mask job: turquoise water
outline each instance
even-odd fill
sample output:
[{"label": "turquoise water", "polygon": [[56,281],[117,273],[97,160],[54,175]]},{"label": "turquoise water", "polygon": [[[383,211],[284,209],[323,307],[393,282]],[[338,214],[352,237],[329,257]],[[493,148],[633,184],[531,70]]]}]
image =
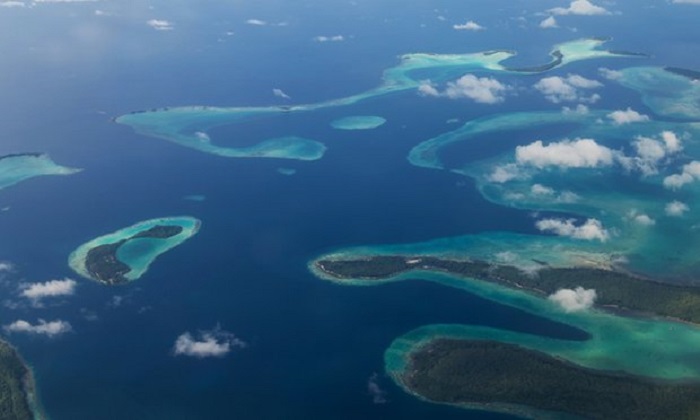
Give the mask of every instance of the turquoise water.
[{"label": "turquoise water", "polygon": [[4,157],[0,161],[0,189],[8,187],[29,179],[39,176],[52,175],[70,175],[78,172],[81,170],[66,167],[59,165],[54,162],[46,155],[16,155]]},{"label": "turquoise water", "polygon": [[[481,0],[443,5],[432,2],[213,1],[200,4],[156,0],[152,2],[35,2],[32,7],[1,7],[0,155],[29,151],[45,151],[60,166],[85,168],[81,175],[36,177],[0,191],[0,258],[14,268],[0,273],[1,323],[60,319],[71,323],[73,333],[53,337],[16,333],[6,336],[33,366],[45,408],[54,419],[189,419],[193,418],[290,419],[503,419],[509,416],[430,404],[403,391],[392,379],[396,351],[434,336],[491,337],[525,344],[591,366],[620,366],[631,372],[670,378],[696,376],[697,358],[680,347],[698,347],[695,329],[658,320],[616,318],[596,312],[566,314],[546,300],[431,273],[418,273],[375,287],[344,287],[316,278],[305,265],[317,255],[372,252],[469,256],[534,268],[533,258],[557,265],[621,266],[671,281],[691,282],[698,268],[694,259],[697,183],[690,165],[697,153],[695,86],[659,69],[668,65],[700,69],[700,47],[696,40],[698,6],[646,0],[605,3],[611,14],[600,16],[556,16],[559,29],[540,29],[545,10],[567,4],[548,0],[500,2]],[[74,294],[33,307],[19,293],[23,284],[75,276],[65,259],[81,244],[118,240],[145,227],[134,222],[183,213],[203,222],[197,235],[162,253],[153,240],[135,240],[119,253],[141,272],[140,280],[115,288],[80,280]],[[506,167],[501,175],[525,175],[530,178],[492,183],[498,166],[516,163],[516,147],[542,140],[544,145],[588,136],[612,151],[613,164],[564,169],[551,165]],[[605,85],[581,95],[601,94],[584,115],[576,102],[549,103],[534,86],[541,78],[577,74]],[[200,338],[202,332],[230,333],[247,344],[221,357],[197,358],[174,354],[174,341],[185,333]],[[445,92],[466,73],[506,85],[501,102],[483,104],[467,97],[450,98]],[[635,143],[641,135],[658,144],[666,130],[676,133],[683,148],[641,169]],[[537,230],[537,222],[558,219],[558,233],[578,233],[588,219],[597,219],[607,235],[588,240]],[[337,130],[330,123],[349,116],[382,116],[384,125],[369,130]],[[650,118],[636,123],[615,126],[609,113],[630,108]],[[556,48],[563,53],[562,63],[543,74],[515,72],[549,63]],[[487,29],[474,32],[453,29],[469,18]],[[429,80],[440,96],[419,95],[417,89]],[[157,30],[147,24],[151,19],[168,20],[172,30]],[[618,349],[641,356],[623,360],[605,357]],[[685,184],[675,189],[664,187],[664,179],[674,175]],[[610,81],[599,73],[602,66],[622,73]],[[674,206],[679,217],[666,215],[666,206],[675,201],[689,207]],[[612,53],[606,50],[648,53],[646,57]],[[279,168],[296,170],[295,176],[280,176]],[[343,41],[319,42],[317,36],[336,37]],[[274,96],[274,89],[282,89],[291,99]],[[384,404],[369,390],[383,390]],[[35,172],[23,161],[20,173]]]}]

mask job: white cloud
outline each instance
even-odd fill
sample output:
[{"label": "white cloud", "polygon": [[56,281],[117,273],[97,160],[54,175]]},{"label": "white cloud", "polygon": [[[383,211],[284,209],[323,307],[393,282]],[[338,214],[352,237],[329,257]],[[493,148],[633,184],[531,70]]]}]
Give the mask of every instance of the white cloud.
[{"label": "white cloud", "polygon": [[682,150],[681,140],[674,132],[670,131],[663,131],[661,134],[662,141],[664,142],[666,148],[669,152],[674,153]]},{"label": "white cloud", "polygon": [[290,99],[292,98],[288,95],[282,90],[278,88],[274,88],[272,91],[274,96],[285,99]]},{"label": "white cloud", "polygon": [[504,183],[512,180],[520,178],[522,175],[520,169],[517,165],[513,164],[505,164],[507,165],[497,166],[492,173],[487,176],[488,181],[496,183]]},{"label": "white cloud", "polygon": [[543,20],[539,23],[539,27],[545,29],[554,28],[558,28],[558,24],[554,16],[550,16]]},{"label": "white cloud", "polygon": [[552,188],[539,184],[532,185],[530,190],[531,194],[537,197],[545,197],[550,199],[554,202],[563,203],[572,203],[577,201],[581,198],[578,195],[570,191],[563,191],[559,193]]},{"label": "white cloud", "polygon": [[675,190],[679,189],[684,186],[684,185],[700,179],[700,161],[691,161],[691,162],[683,166],[681,174],[675,174],[665,177],[663,181],[664,187]]},{"label": "white cloud", "polygon": [[453,29],[458,30],[478,31],[485,30],[485,27],[482,26],[475,22],[475,21],[470,20],[463,24],[457,24],[453,25]]},{"label": "white cloud", "polygon": [[584,115],[589,114],[590,110],[588,106],[582,104],[578,104],[575,108],[571,108],[567,107],[566,106],[562,107],[562,113],[565,115]]},{"label": "white cloud", "polygon": [[623,74],[621,71],[613,70],[603,67],[598,69],[599,72],[601,76],[609,80],[618,80],[622,78]]},{"label": "white cloud", "polygon": [[201,331],[196,339],[191,333],[187,332],[180,335],[176,340],[173,350],[175,355],[181,355],[190,356],[198,358],[215,357],[222,357],[229,353],[233,348],[242,348],[247,346],[247,344],[230,333],[223,331],[216,327],[213,331]]},{"label": "white cloud", "polygon": [[317,36],[313,38],[314,41],[319,42],[340,42],[345,40],[345,37],[342,35],[335,35],[333,36]]},{"label": "white cloud", "polygon": [[10,272],[14,270],[14,265],[11,263],[7,261],[0,261],[0,273],[6,272]]},{"label": "white cloud", "polygon": [[268,24],[266,21],[258,19],[249,19],[246,21],[246,25],[247,24],[255,26],[264,26]]},{"label": "white cloud", "polygon": [[520,164],[532,165],[538,168],[542,168],[550,166],[555,166],[565,168],[587,168],[600,167],[612,165],[614,156],[613,151],[605,146],[599,145],[594,139],[577,139],[573,141],[567,140],[554,143],[544,146],[541,140],[536,141],[528,145],[516,147],[516,161]]},{"label": "white cloud", "polygon": [[635,209],[628,211],[628,218],[641,225],[646,226],[650,226],[655,225],[656,221],[646,214],[640,213]]},{"label": "white cloud", "polygon": [[577,287],[574,289],[561,289],[549,296],[549,300],[554,302],[561,306],[566,312],[575,312],[589,309],[594,305],[597,295],[595,289],[585,289],[582,287]]},{"label": "white cloud", "polygon": [[452,99],[467,98],[471,99],[478,103],[493,104],[503,102],[505,97],[505,93],[509,90],[508,86],[501,83],[497,80],[493,78],[485,77],[480,78],[471,74],[467,74],[457,80],[452,82],[448,82],[447,86],[442,93],[428,81],[422,82],[418,89],[419,93],[428,96],[436,96],[447,97]]},{"label": "white cloud", "polygon": [[147,21],[147,24],[156,30],[163,31],[169,31],[174,29],[174,26],[172,22],[165,20],[156,19],[152,19]]},{"label": "white cloud", "polygon": [[669,203],[665,206],[665,211],[666,215],[674,217],[678,217],[682,216],[685,212],[689,211],[689,207],[684,203],[676,200]]},{"label": "white cloud", "polygon": [[635,111],[628,107],[626,110],[618,110],[611,113],[607,115],[615,124],[620,125],[631,123],[649,121],[650,118],[647,115],[641,114]]},{"label": "white cloud", "polygon": [[49,297],[66,296],[73,295],[77,284],[74,280],[67,278],[63,280],[52,280],[42,283],[35,283],[26,285],[22,290],[21,295],[34,301],[38,301],[44,298]]},{"label": "white cloud", "polygon": [[25,3],[18,1],[3,1],[5,2],[0,2],[0,7],[25,7],[26,5]]},{"label": "white cloud", "polygon": [[588,219],[581,226],[576,226],[573,219],[564,220],[551,218],[553,219],[544,219],[537,221],[535,225],[539,231],[553,233],[560,236],[564,236],[576,239],[591,240],[597,240],[604,242],[608,240],[610,236],[609,232],[605,229],[600,221],[595,219]]},{"label": "white cloud", "polygon": [[561,15],[605,15],[609,13],[605,8],[595,5],[588,0],[575,0],[570,3],[568,8],[557,7],[549,10],[549,12],[554,14]]},{"label": "white cloud", "polygon": [[574,74],[570,74],[565,78],[557,76],[547,77],[542,79],[533,86],[544,95],[546,99],[554,103],[558,103],[566,101],[577,101],[593,103],[600,99],[599,95],[595,94],[588,96],[581,95],[577,89],[595,89],[603,86],[600,82],[582,77],[582,76]]},{"label": "white cloud", "polygon": [[677,4],[683,4],[700,5],[700,0],[673,0],[672,3]]},{"label": "white cloud", "polygon": [[31,334],[44,335],[51,337],[72,331],[71,325],[67,321],[58,320],[49,322],[39,319],[38,323],[34,325],[24,320],[18,320],[4,327],[7,332],[22,332]]},{"label": "white cloud", "polygon": [[[665,162],[665,158],[682,150],[681,140],[672,132],[668,131],[661,132],[660,139],[639,136],[631,143],[636,152],[636,156],[628,157],[620,155],[618,158],[621,164],[628,170],[639,170],[644,176],[657,174],[659,164]],[[682,174],[677,176],[670,176],[666,182],[668,188],[679,188],[683,183],[692,181],[692,177]]]}]

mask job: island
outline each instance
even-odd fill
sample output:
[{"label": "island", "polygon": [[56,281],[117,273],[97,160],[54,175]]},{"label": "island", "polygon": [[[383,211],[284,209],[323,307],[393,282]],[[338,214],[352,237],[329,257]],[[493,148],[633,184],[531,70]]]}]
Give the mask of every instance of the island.
[{"label": "island", "polygon": [[20,356],[16,349],[12,347],[9,343],[0,340],[0,419],[26,420],[44,419],[44,416],[36,398],[36,393],[34,379],[32,373]]},{"label": "island", "polygon": [[642,315],[655,315],[700,324],[700,288],[661,283],[629,273],[609,269],[576,267],[570,268],[550,267],[546,262],[534,261],[542,267],[534,272],[528,272],[506,264],[495,264],[480,260],[460,259],[451,259],[429,256],[376,255],[352,259],[322,259],[314,261],[315,268],[329,278],[340,280],[361,279],[373,281],[384,280],[402,273],[414,270],[437,271],[457,276],[500,284],[514,289],[525,290],[537,296],[546,297],[561,289],[572,289],[579,287],[595,290],[597,295],[596,304],[603,309],[618,313],[622,311],[636,313]]},{"label": "island", "polygon": [[35,177],[49,175],[70,175],[81,171],[73,168],[61,166],[52,161],[48,155],[41,153],[17,153],[0,156],[0,190],[18,183]]},{"label": "island", "polygon": [[403,387],[429,400],[449,404],[505,412],[532,418],[562,418],[564,413],[592,419],[700,419],[700,383],[663,382],[611,372],[583,368],[551,356],[510,344],[487,340],[459,340],[438,338],[411,351],[406,368],[397,378]]},{"label": "island", "polygon": [[79,247],[69,258],[69,264],[73,270],[82,276],[107,285],[114,285],[125,284],[138,279],[144,274],[157,256],[178,245],[196,234],[200,226],[199,220],[189,217],[171,217],[148,220],[110,234],[95,239]]}]

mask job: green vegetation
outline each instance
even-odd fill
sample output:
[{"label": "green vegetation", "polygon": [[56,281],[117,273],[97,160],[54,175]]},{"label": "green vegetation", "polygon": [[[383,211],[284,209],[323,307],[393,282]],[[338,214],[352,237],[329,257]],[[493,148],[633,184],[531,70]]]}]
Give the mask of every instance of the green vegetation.
[{"label": "green vegetation", "polygon": [[27,396],[27,387],[34,386],[31,382],[31,376],[29,371],[15,349],[7,343],[0,341],[0,419],[15,420],[32,419],[33,417]]},{"label": "green vegetation", "polygon": [[516,346],[492,341],[480,341],[445,339],[436,339],[410,353],[407,367],[398,379],[408,389],[432,401],[451,404],[482,405],[492,407],[499,404],[522,406],[525,413],[528,407],[549,412],[566,413],[593,419],[700,419],[700,385],[649,380],[637,377],[583,368],[541,353]]},{"label": "green vegetation", "polygon": [[164,225],[159,225],[138,233],[127,239],[124,239],[114,243],[97,246],[89,250],[86,257],[85,266],[88,272],[93,278],[110,285],[124,284],[130,281],[124,276],[131,271],[131,268],[117,258],[117,252],[120,247],[128,241],[132,239],[143,238],[148,238],[165,239],[180,234],[183,230],[182,226]]},{"label": "green vegetation", "polygon": [[682,76],[689,78],[689,79],[694,81],[696,80],[700,80],[700,72],[692,70],[675,67],[665,67],[664,70]]},{"label": "green vegetation", "polygon": [[513,288],[524,289],[532,293],[544,296],[550,295],[560,289],[570,289],[578,287],[596,290],[597,296],[596,305],[611,310],[624,310],[667,317],[700,324],[700,288],[671,285],[652,281],[629,274],[617,271],[589,268],[553,268],[543,264],[541,269],[534,273],[526,273],[513,266],[492,264],[476,260],[457,260],[434,257],[402,256],[374,256],[358,259],[330,259],[316,261],[316,267],[326,274],[339,279],[357,279],[380,280],[415,269],[446,272],[455,275],[502,284]]}]

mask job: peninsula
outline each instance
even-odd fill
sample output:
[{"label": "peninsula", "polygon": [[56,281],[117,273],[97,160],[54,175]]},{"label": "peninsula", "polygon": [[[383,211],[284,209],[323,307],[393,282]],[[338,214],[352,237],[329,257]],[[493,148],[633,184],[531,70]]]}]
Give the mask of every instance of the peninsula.
[{"label": "peninsula", "polygon": [[429,256],[378,255],[352,259],[321,259],[314,262],[315,267],[326,276],[340,281],[349,279],[382,280],[413,270],[436,271],[467,278],[496,283],[515,289],[525,290],[538,296],[546,297],[561,289],[572,289],[579,287],[596,290],[597,295],[596,304],[603,309],[616,312],[626,311],[649,315],[655,315],[700,324],[700,288],[659,283],[624,272],[597,268],[554,268],[540,261],[541,268],[533,274],[521,270],[514,266],[467,259],[451,259]]}]

